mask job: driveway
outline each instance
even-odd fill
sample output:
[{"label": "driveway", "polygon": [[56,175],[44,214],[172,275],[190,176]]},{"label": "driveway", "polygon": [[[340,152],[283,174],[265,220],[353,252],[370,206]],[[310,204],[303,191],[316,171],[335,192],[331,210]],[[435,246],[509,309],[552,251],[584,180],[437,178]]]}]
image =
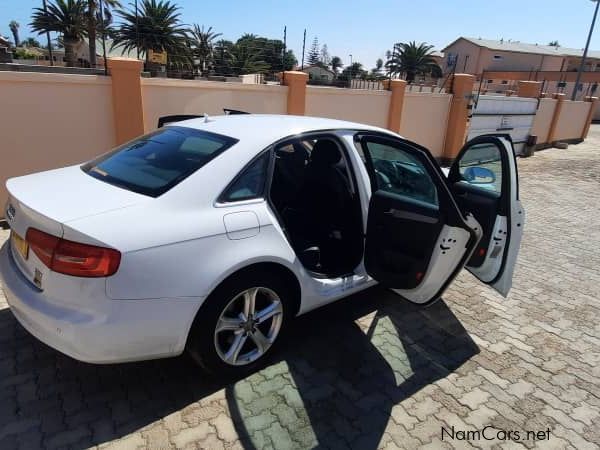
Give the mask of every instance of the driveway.
[{"label": "driveway", "polygon": [[[565,150],[550,149],[519,161],[522,200],[527,211],[527,223],[515,281],[509,299],[504,300],[467,273],[461,274],[439,303],[422,310],[376,287],[297,320],[290,334],[286,348],[269,367],[245,379],[227,383],[207,380],[186,357],[140,363],[100,366],[79,363],[36,341],[16,322],[0,292],[0,448],[145,448],[343,448],[349,446],[361,449],[471,447],[520,448],[524,447],[594,449],[600,444],[600,306],[597,289],[600,285],[600,126],[593,126],[588,141]],[[8,233],[0,231],[1,241]]]}]

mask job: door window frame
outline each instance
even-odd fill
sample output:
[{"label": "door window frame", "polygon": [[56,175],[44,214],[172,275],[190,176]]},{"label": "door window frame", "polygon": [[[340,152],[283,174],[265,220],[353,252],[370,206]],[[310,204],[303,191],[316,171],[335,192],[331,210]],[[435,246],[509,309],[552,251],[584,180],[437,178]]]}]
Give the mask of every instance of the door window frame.
[{"label": "door window frame", "polygon": [[[362,199],[359,192],[358,185],[358,179],[354,169],[350,154],[351,150],[338,133],[353,132],[356,130],[342,129],[335,129],[313,130],[297,134],[287,136],[276,141],[269,146],[271,154],[271,161],[267,181],[265,185],[265,189],[264,198],[269,206],[284,234],[291,248],[291,239],[283,221],[270,196],[275,165],[275,152],[277,147],[287,144],[291,144],[297,141],[302,141],[321,138],[328,139],[335,141],[341,151],[349,177],[348,177],[351,193],[355,198],[354,202],[358,203],[362,207]],[[360,218],[362,230],[366,230],[366,224],[361,214]]]},{"label": "door window frame", "polygon": [[[468,141],[461,149],[450,168],[447,179],[450,186],[458,182],[465,181],[468,185],[470,189],[476,190],[476,192],[487,192],[484,188],[466,182],[460,173],[459,167],[461,158],[473,145],[489,143],[493,143],[496,146],[502,146],[502,148],[497,148],[500,154],[502,169],[502,174],[500,198],[500,215],[507,216],[510,210],[511,204],[511,185],[510,166],[509,155],[504,150],[502,141],[496,141],[502,137],[509,142],[513,153],[512,157],[514,158],[514,148],[512,138],[507,134],[486,134],[474,138]],[[517,164],[515,159],[516,193],[516,199],[519,200],[519,190]]]},{"label": "door window frame", "polygon": [[354,141],[356,145],[360,145],[366,160],[365,164],[367,169],[371,186],[372,195],[377,189],[375,170],[369,150],[363,140],[369,139],[379,143],[393,147],[398,147],[401,152],[403,147],[407,149],[407,153],[418,160],[428,172],[429,177],[436,187],[438,195],[438,209],[448,216],[447,224],[451,226],[458,226],[464,223],[464,216],[460,216],[461,212],[446,182],[446,178],[443,173],[439,165],[432,156],[428,149],[415,143],[402,138],[384,134],[379,132],[369,131],[364,132],[359,132],[354,135]]},{"label": "door window frame", "polygon": [[[439,213],[446,225],[465,229],[470,235],[467,245],[470,250],[466,250],[463,256],[449,277],[441,286],[439,290],[431,300],[419,306],[426,306],[436,301],[452,282],[463,268],[471,256],[476,246],[477,234],[468,224],[467,216],[460,209],[452,193],[447,179],[440,167],[427,148],[408,140],[399,137],[387,135],[379,132],[357,132],[354,137],[355,144],[361,145],[366,161],[367,172],[372,186],[375,175],[373,165],[368,151],[363,144],[362,140],[366,138],[378,139],[384,142],[388,142],[394,145],[408,148],[408,153],[420,160],[428,171],[432,180],[438,189]],[[371,196],[375,193],[372,188]]]}]

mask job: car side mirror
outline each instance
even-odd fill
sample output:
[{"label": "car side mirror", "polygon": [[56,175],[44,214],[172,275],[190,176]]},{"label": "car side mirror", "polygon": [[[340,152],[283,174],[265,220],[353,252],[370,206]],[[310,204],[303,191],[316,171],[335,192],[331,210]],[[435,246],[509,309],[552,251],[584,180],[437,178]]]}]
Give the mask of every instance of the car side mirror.
[{"label": "car side mirror", "polygon": [[496,176],[494,172],[487,168],[474,166],[476,167],[469,167],[463,172],[462,176],[465,180],[471,184],[488,184],[496,182]]}]

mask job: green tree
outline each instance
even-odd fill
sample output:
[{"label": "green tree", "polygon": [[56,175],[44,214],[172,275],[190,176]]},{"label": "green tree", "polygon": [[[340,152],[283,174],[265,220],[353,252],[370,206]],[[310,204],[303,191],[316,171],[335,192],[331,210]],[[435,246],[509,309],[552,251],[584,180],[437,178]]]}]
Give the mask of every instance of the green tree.
[{"label": "green tree", "polygon": [[386,66],[392,75],[406,75],[406,81],[413,82],[417,74],[430,74],[435,67],[439,67],[433,58],[432,46],[425,43],[421,43],[417,45],[414,41],[407,43],[401,43],[395,44],[391,57],[386,64]]},{"label": "green tree", "polygon": [[250,34],[246,34],[240,37],[230,50],[231,54],[235,56],[235,61],[231,61],[233,72],[237,75],[248,73],[264,73],[272,75],[275,73],[292,69],[297,62],[296,58],[291,50],[284,51],[284,45],[283,41],[276,39],[270,39]]},{"label": "green tree", "polygon": [[214,47],[213,60],[213,64],[214,70],[217,75],[226,76],[233,76],[232,66],[231,68],[232,55],[231,51],[234,45],[232,41],[221,39],[215,43]]},{"label": "green tree", "polygon": [[554,40],[548,43],[549,46],[558,47],[556,48],[560,47],[560,45],[558,41],[559,40]]},{"label": "green tree", "polygon": [[40,42],[34,38],[33,37],[29,37],[22,41],[21,40],[21,45],[25,47],[32,47],[41,48],[42,46]]},{"label": "green tree", "polygon": [[40,8],[34,8],[32,19],[30,26],[32,30],[40,35],[47,32],[56,32],[62,34],[65,48],[65,58],[67,66],[72,67],[75,65],[75,59],[74,46],[85,37],[87,36],[87,27],[86,6],[83,0],[56,0],[47,4],[47,12]]},{"label": "green tree", "polygon": [[20,47],[19,30],[20,25],[17,21],[13,20],[9,23],[9,26],[10,30],[13,35],[14,43],[15,43],[15,47]]},{"label": "green tree", "polygon": [[371,71],[371,77],[376,78],[378,78],[382,76],[382,69],[384,64],[383,59],[379,58],[376,60],[376,64],[375,66]]},{"label": "green tree", "polygon": [[340,78],[348,80],[358,78],[365,79],[367,75],[367,71],[364,70],[363,65],[359,62],[353,62],[353,64],[349,66],[345,67],[340,76]]},{"label": "green tree", "polygon": [[113,47],[122,47],[123,52],[138,49],[146,58],[145,64],[147,70],[150,66],[149,55],[150,50],[161,52],[165,51],[170,62],[184,62],[189,63],[191,59],[191,49],[188,43],[187,31],[180,22],[179,7],[167,0],[142,0],[138,8],[137,18],[134,10],[118,10],[117,13],[122,21],[113,33]]},{"label": "green tree", "polygon": [[206,31],[203,26],[201,27],[196,24],[194,24],[190,34],[190,45],[191,45],[194,58],[198,60],[198,68],[203,75],[212,66],[214,54],[214,48],[213,41],[223,34],[214,32],[210,26]]},{"label": "green tree", "polygon": [[320,53],[318,37],[314,37],[312,45],[307,57],[307,61],[309,65],[316,65],[320,60]]},{"label": "green tree", "polygon": [[337,76],[339,70],[343,65],[341,58],[337,56],[333,56],[330,61],[330,65],[331,69],[336,75]]}]

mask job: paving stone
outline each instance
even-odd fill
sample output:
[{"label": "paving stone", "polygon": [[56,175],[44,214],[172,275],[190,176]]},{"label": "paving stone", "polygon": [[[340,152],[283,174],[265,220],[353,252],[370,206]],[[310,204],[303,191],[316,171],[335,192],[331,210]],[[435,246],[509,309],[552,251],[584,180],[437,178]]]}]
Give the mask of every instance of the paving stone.
[{"label": "paving stone", "polygon": [[214,428],[207,422],[203,422],[197,426],[189,428],[182,430],[171,438],[171,440],[177,448],[183,447],[189,443],[197,442],[202,440],[206,438],[209,434],[215,432]]},{"label": "paving stone", "polygon": [[477,409],[480,405],[486,402],[490,396],[490,394],[484,391],[479,388],[475,388],[464,395],[460,398],[458,400],[460,403],[467,406],[473,410]]},{"label": "paving stone", "polygon": [[49,449],[65,447],[73,443],[78,441],[82,438],[91,435],[91,432],[89,428],[85,426],[79,426],[79,427],[66,431],[61,432],[47,437],[44,440],[44,446]]}]

